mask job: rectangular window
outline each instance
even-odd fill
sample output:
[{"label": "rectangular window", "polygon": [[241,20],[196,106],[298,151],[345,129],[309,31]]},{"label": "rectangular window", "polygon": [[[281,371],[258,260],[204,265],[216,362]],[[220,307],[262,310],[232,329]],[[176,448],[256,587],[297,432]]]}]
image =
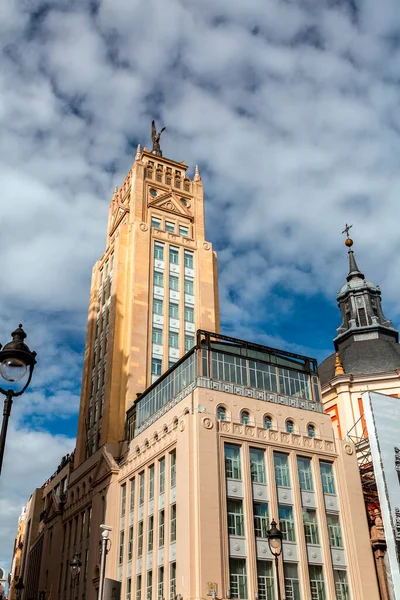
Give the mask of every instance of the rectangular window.
[{"label": "rectangular window", "polygon": [[155,314],[162,315],[163,313],[163,301],[159,299],[154,298],[153,301],[153,313]]},{"label": "rectangular window", "polygon": [[184,319],[185,321],[190,323],[194,323],[194,311],[193,307],[185,306],[184,309]]},{"label": "rectangular window", "polygon": [[254,522],[255,536],[261,538],[267,538],[267,533],[269,529],[269,523],[268,504],[266,503],[256,502],[253,504]]},{"label": "rectangular window", "polygon": [[325,600],[325,588],[323,574],[322,566],[310,565],[309,566],[310,587],[311,591],[311,600]]},{"label": "rectangular window", "polygon": [[160,244],[156,242],[154,245],[154,258],[158,260],[164,260],[164,244]]},{"label": "rectangular window", "polygon": [[342,534],[340,525],[339,516],[336,514],[327,513],[326,515],[328,528],[329,533],[330,545],[334,547],[343,547]]},{"label": "rectangular window", "polygon": [[171,543],[176,541],[176,504],[172,504],[170,508],[170,541]]},{"label": "rectangular window", "polygon": [[92,507],[91,506],[88,510],[87,528],[87,537],[89,537],[90,536],[91,528],[92,509]]},{"label": "rectangular window", "polygon": [[298,470],[300,489],[309,491],[313,491],[313,485],[311,463],[311,459],[304,457],[297,456],[297,460]]},{"label": "rectangular window", "polygon": [[149,500],[153,500],[154,496],[154,465],[153,465],[149,467],[149,486],[148,490],[149,496]]},{"label": "rectangular window", "polygon": [[274,365],[270,365],[260,362],[252,361],[248,361],[249,368],[250,382],[250,386],[256,388],[271,391],[277,391],[277,385],[276,368]]},{"label": "rectangular window", "polygon": [[134,509],[135,497],[135,479],[133,478],[130,482],[130,509],[131,513]]},{"label": "rectangular window", "polygon": [[250,448],[250,462],[251,478],[253,482],[262,483],[266,483],[266,478],[264,456],[264,450],[254,448]]},{"label": "rectangular window", "polygon": [[165,221],[165,230],[168,232],[175,232],[175,223],[169,221]]},{"label": "rectangular window", "polygon": [[142,506],[144,503],[144,478],[145,476],[144,471],[139,474],[139,506]]},{"label": "rectangular window", "polygon": [[180,225],[179,228],[179,234],[183,236],[188,237],[189,233],[189,228],[185,226]]},{"label": "rectangular window", "polygon": [[175,276],[171,275],[170,274],[169,281],[169,289],[173,291],[179,291],[179,278]]},{"label": "rectangular window", "polygon": [[164,598],[164,568],[165,567],[161,566],[158,569],[158,579],[157,596],[157,600],[160,600]]},{"label": "rectangular window", "polygon": [[179,249],[174,247],[170,247],[169,256],[170,264],[173,264],[178,265],[179,263]]},{"label": "rectangular window", "polygon": [[123,484],[121,487],[121,517],[124,517],[126,512],[126,484]]},{"label": "rectangular window", "polygon": [[158,540],[158,544],[159,548],[163,547],[164,546],[165,532],[165,512],[166,511],[162,510],[159,513],[159,521]]},{"label": "rectangular window", "polygon": [[273,567],[273,563],[270,561],[261,560],[263,561],[258,560],[257,563],[258,595],[259,600],[274,600],[274,586]]},{"label": "rectangular window", "polygon": [[298,574],[298,568],[297,564],[284,562],[284,581],[286,600],[301,600],[300,591],[300,584]]},{"label": "rectangular window", "polygon": [[229,563],[230,575],[230,597],[236,599],[248,599],[247,588],[246,562],[245,559],[230,559]]},{"label": "rectangular window", "polygon": [[164,276],[162,272],[155,271],[154,274],[154,285],[159,287],[163,287],[164,285]]},{"label": "rectangular window", "polygon": [[156,328],[154,327],[152,331],[152,342],[155,344],[162,345],[162,329]]},{"label": "rectangular window", "polygon": [[184,279],[184,291],[186,294],[193,295],[194,293],[194,284],[193,280]]},{"label": "rectangular window", "polygon": [[169,347],[175,348],[179,348],[179,335],[177,332],[169,331]]},{"label": "rectangular window", "polygon": [[152,217],[151,220],[151,226],[157,228],[161,228],[161,219],[160,219],[156,217]]},{"label": "rectangular window", "polygon": [[132,560],[133,548],[133,526],[130,526],[128,532],[128,561],[130,561]]},{"label": "rectangular window", "polygon": [[170,569],[169,590],[169,596],[170,600],[175,600],[176,594],[176,564],[177,563],[174,562],[170,563]]},{"label": "rectangular window", "polygon": [[334,580],[336,596],[336,600],[350,600],[350,596],[348,583],[347,578],[347,574],[345,570],[338,570],[334,569],[333,574],[334,572]]},{"label": "rectangular window", "polygon": [[185,352],[189,351],[190,350],[194,347],[194,336],[189,334],[187,334],[185,333],[184,341],[185,347]]},{"label": "rectangular window", "polygon": [[151,367],[151,371],[152,375],[156,375],[159,376],[161,375],[162,367],[162,360],[160,359],[152,358]]},{"label": "rectangular window", "polygon": [[120,533],[119,546],[119,565],[121,565],[123,564],[123,560],[124,542],[124,531],[121,531]]},{"label": "rectangular window", "polygon": [[225,444],[224,451],[225,449],[225,467],[226,477],[232,479],[241,480],[240,450],[240,446],[229,444]]},{"label": "rectangular window", "polygon": [[148,521],[148,552],[152,552],[153,548],[154,527],[154,519],[153,515],[150,515]]},{"label": "rectangular window", "polygon": [[143,552],[143,521],[140,521],[138,524],[138,548],[137,555],[138,557],[142,556]]},{"label": "rectangular window", "polygon": [[329,494],[336,494],[335,487],[333,471],[333,467],[332,463],[320,461],[320,470],[323,492]]},{"label": "rectangular window", "polygon": [[170,454],[170,486],[171,488],[176,486],[176,452],[174,449]]},{"label": "rectangular window", "polygon": [[292,506],[278,505],[279,527],[281,531],[283,536],[283,540],[288,541],[295,541],[295,530],[293,514],[293,510]]},{"label": "rectangular window", "polygon": [[318,522],[316,512],[314,509],[307,509],[303,508],[303,518],[304,528],[306,543],[311,544],[319,544]]},{"label": "rectangular window", "polygon": [[137,575],[136,582],[136,600],[141,600],[141,591],[142,577],[141,575]]},{"label": "rectangular window", "polygon": [[175,303],[170,302],[169,307],[169,315],[171,318],[178,319],[179,317],[179,305]]},{"label": "rectangular window", "polygon": [[147,574],[147,583],[146,596],[146,600],[151,600],[152,598],[152,571],[148,571]]},{"label": "rectangular window", "polygon": [[131,578],[129,578],[127,579],[126,592],[126,600],[131,600]]},{"label": "rectangular window", "polygon": [[187,268],[193,269],[193,262],[194,264],[193,257],[193,253],[189,251],[185,250],[184,253],[184,266]]},{"label": "rectangular window", "polygon": [[163,494],[165,490],[165,458],[163,458],[159,460],[159,494]]},{"label": "rectangular window", "polygon": [[290,487],[290,482],[289,467],[288,456],[289,455],[277,452],[274,452],[274,457],[275,477],[277,486]]},{"label": "rectangular window", "polygon": [[228,531],[229,535],[244,536],[244,523],[243,504],[242,500],[236,500],[228,499],[227,504],[227,509]]},{"label": "rectangular window", "polygon": [[279,391],[283,394],[300,398],[307,398],[312,399],[312,396],[310,386],[310,377],[308,374],[293,370],[279,367],[278,369],[279,379]]}]

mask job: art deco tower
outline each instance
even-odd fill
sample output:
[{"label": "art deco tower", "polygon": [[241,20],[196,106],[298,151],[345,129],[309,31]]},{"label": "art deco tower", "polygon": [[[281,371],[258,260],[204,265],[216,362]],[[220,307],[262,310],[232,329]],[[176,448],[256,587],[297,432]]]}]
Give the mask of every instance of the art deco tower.
[{"label": "art deco tower", "polygon": [[138,148],[133,165],[120,189],[116,187],[110,204],[106,249],[103,255],[93,268],[79,419],[75,466],[79,464],[105,443],[116,443],[124,438],[124,428],[126,411],[143,391],[194,345],[194,332],[200,328],[219,332],[219,313],[216,257],[211,244],[205,240],[203,187],[197,165],[192,181],[186,174],[187,164],[163,158],[157,141],[152,152]]}]

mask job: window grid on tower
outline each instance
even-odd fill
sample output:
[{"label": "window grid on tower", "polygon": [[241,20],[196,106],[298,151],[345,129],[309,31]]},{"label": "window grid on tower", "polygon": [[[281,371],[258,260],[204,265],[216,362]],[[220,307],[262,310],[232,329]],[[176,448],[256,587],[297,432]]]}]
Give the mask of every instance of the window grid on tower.
[{"label": "window grid on tower", "polygon": [[[161,375],[162,371],[163,343],[164,318],[165,290],[165,270],[164,266],[165,250],[165,244],[158,242],[154,242],[154,259],[153,282],[153,311],[152,334],[152,349],[151,372],[152,383]],[[161,227],[161,220],[160,219],[157,228]],[[153,224],[155,218],[153,216],[152,223]]]}]

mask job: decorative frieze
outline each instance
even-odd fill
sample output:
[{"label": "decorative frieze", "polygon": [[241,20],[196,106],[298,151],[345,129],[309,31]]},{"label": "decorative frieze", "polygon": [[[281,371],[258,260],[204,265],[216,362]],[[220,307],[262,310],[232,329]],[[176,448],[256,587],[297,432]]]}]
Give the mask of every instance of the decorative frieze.
[{"label": "decorative frieze", "polygon": [[257,427],[244,426],[240,424],[229,421],[218,421],[218,427],[220,432],[230,435],[239,436],[250,439],[256,438],[263,441],[275,443],[279,445],[284,445],[298,447],[302,447],[311,451],[319,451],[325,453],[336,454],[335,444],[333,440],[329,440],[312,438],[298,434],[292,434],[285,432]]},{"label": "decorative frieze", "polygon": [[315,412],[324,413],[323,408],[321,404],[307,399],[296,398],[262,390],[224,382],[204,377],[199,377],[197,381],[198,386],[223,392],[273,403]]}]

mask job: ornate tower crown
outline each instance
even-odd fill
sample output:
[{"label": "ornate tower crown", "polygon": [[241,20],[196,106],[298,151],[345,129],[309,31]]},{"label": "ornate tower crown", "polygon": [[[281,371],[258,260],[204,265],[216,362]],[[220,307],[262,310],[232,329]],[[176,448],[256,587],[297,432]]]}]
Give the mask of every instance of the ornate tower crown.
[{"label": "ornate tower crown", "polygon": [[352,248],[354,242],[349,236],[349,230],[352,226],[347,224],[343,232],[347,235],[345,244],[348,248],[349,272],[346,278],[347,282],[338,293],[337,298],[343,321],[337,331],[337,336],[334,341],[336,351],[350,343],[365,340],[382,338],[398,342],[398,332],[393,327],[392,322],[384,316],[381,305],[381,292],[379,287],[368,281],[358,267]]}]

